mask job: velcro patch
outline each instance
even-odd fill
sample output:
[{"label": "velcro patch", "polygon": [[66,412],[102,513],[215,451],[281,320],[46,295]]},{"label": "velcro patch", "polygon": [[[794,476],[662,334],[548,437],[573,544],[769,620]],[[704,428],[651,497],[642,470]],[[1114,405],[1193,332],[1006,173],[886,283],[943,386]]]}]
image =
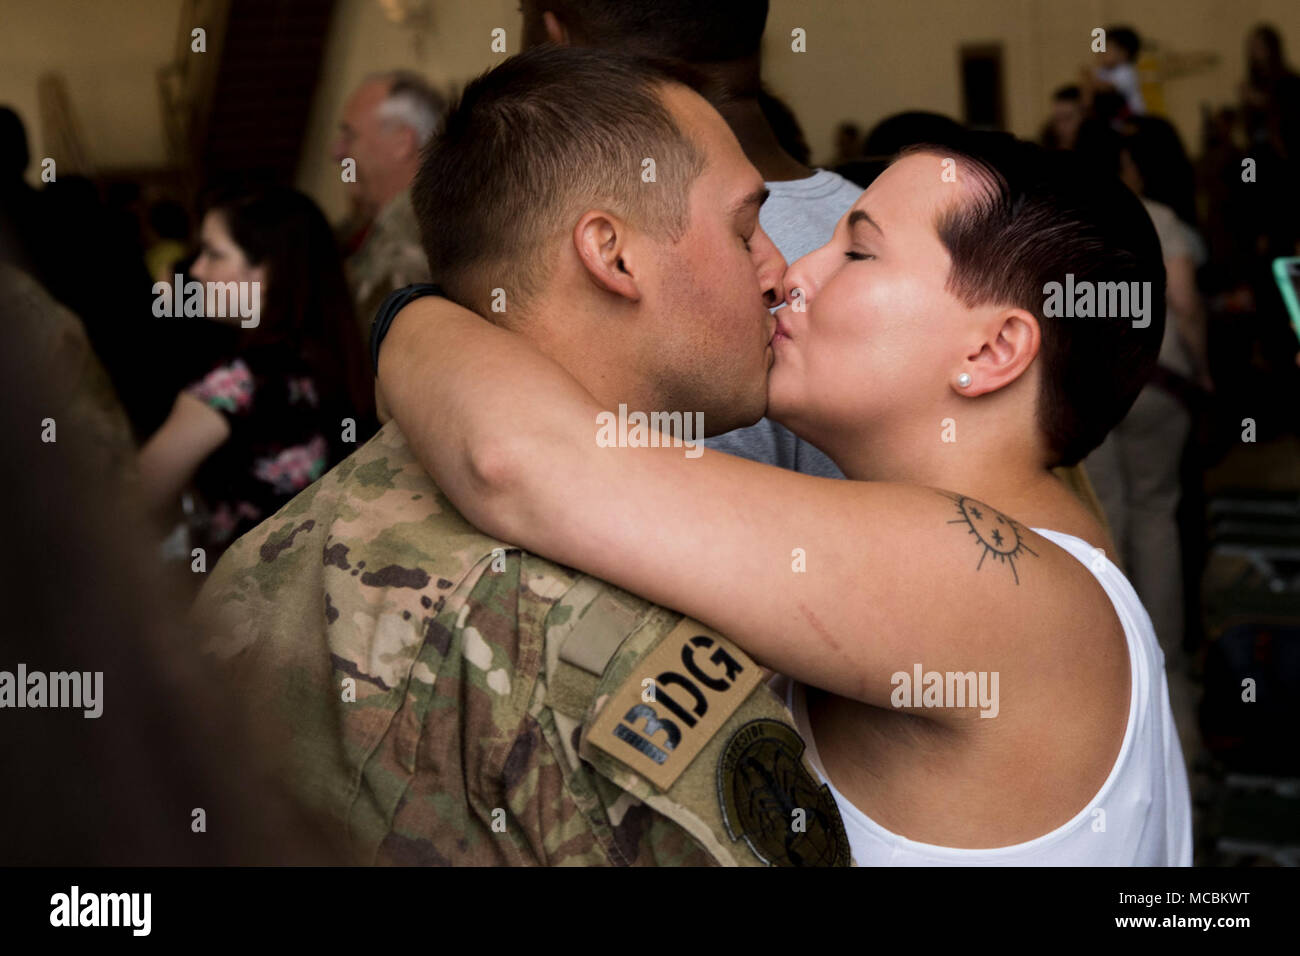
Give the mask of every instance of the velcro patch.
[{"label": "velcro patch", "polygon": [[852,852],[838,809],[828,786],[817,782],[801,760],[806,744],[794,729],[779,721],[761,718],[746,723],[730,737],[718,766],[717,783],[727,834],[734,840],[742,836],[756,856],[770,865],[791,866],[849,866]]},{"label": "velcro patch", "polygon": [[592,722],[586,736],[588,740],[664,791],[668,790],[761,680],[761,668],[723,636],[693,620],[683,619],[627,676]]}]

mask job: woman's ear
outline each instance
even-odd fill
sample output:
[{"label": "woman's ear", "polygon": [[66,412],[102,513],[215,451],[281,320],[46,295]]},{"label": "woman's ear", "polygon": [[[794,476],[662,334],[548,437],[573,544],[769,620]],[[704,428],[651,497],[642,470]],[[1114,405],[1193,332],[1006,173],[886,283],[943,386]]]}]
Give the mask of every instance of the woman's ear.
[{"label": "woman's ear", "polygon": [[[1020,307],[994,311],[986,328],[987,334],[976,350],[968,355],[965,363],[953,373],[955,390],[961,395],[972,396],[993,392],[1014,382],[1027,370],[1039,351],[1041,343],[1041,332],[1038,320],[1031,312]],[[963,386],[959,374],[969,375],[969,383]]]},{"label": "woman's ear", "polygon": [[604,290],[637,303],[641,296],[636,270],[630,265],[627,246],[628,228],[624,221],[607,212],[592,210],[584,214],[575,225],[573,236],[574,247],[590,279]]}]

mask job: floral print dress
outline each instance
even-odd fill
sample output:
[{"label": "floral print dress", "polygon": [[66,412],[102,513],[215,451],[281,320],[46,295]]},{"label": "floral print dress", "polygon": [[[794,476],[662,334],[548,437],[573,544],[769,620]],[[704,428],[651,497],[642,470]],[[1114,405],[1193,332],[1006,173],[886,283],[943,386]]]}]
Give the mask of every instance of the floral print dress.
[{"label": "floral print dress", "polygon": [[319,477],[339,458],[339,442],[328,437],[342,434],[342,415],[331,415],[327,408],[335,403],[322,401],[316,382],[299,358],[280,349],[264,350],[225,360],[184,390],[224,416],[230,428],[230,438],[201,464],[194,483],[208,509],[208,518],[198,530],[196,544],[206,548],[209,567],[230,543],[271,515]]}]

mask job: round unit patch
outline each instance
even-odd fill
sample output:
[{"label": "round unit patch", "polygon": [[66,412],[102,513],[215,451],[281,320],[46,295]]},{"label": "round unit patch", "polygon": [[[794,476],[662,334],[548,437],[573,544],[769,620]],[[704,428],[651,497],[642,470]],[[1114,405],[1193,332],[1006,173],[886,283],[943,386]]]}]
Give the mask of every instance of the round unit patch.
[{"label": "round unit patch", "polygon": [[842,820],[828,786],[818,784],[800,760],[806,745],[795,730],[782,722],[765,718],[747,722],[729,738],[718,764],[718,787],[725,827],[733,840],[743,836],[752,851],[767,864],[781,866],[849,866],[852,858]]}]

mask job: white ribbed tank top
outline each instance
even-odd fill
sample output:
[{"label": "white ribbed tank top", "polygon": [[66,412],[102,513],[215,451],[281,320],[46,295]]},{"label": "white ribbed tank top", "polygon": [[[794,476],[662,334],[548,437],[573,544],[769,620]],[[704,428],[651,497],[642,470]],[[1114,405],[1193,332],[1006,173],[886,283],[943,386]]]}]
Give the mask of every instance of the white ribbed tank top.
[{"label": "white ribbed tank top", "polygon": [[831,792],[841,812],[855,862],[861,866],[993,865],[1014,866],[1190,866],[1192,861],[1191,805],[1187,774],[1169,701],[1163,654],[1146,611],[1123,572],[1090,545],[1076,536],[1035,527],[1034,531],[1052,541],[1088,566],[1112,601],[1125,632],[1130,661],[1131,690],[1128,720],[1120,752],[1100,790],[1077,815],[1061,826],[1030,841],[991,849],[953,848],[917,842],[884,829],[842,795],[825,774],[809,724],[803,686],[784,678],[786,702],[808,747],[808,758]]}]

